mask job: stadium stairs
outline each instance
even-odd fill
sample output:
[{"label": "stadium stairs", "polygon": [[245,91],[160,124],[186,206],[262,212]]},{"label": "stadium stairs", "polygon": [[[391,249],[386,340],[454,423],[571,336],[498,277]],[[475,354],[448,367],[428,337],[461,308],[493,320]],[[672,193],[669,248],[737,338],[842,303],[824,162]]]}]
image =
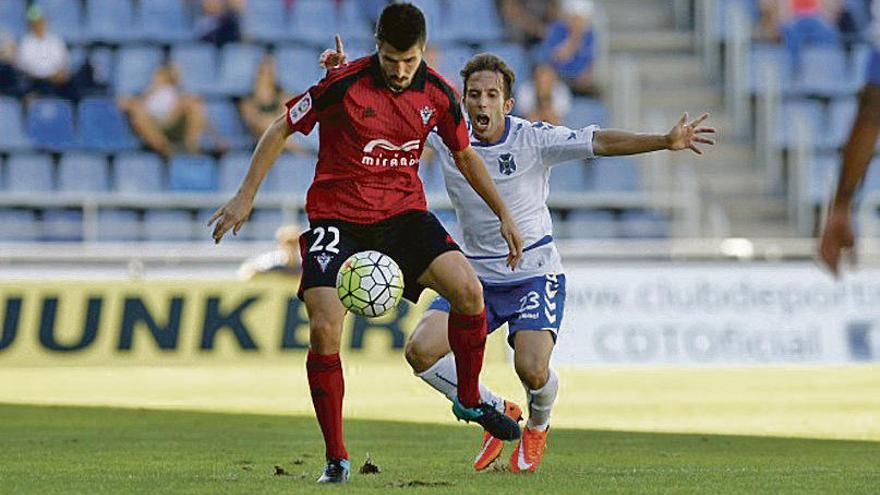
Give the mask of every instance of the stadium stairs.
[{"label": "stadium stairs", "polygon": [[[677,29],[667,0],[602,0],[609,24],[611,61],[620,56],[630,57],[638,63],[641,85],[642,122],[649,116],[657,116],[670,125],[678,119],[683,111],[688,111],[693,118],[703,111],[711,112],[710,124],[718,129],[718,144],[702,157],[681,153],[675,156],[677,164],[693,167],[699,180],[702,203],[703,231],[710,236],[761,237],[793,237],[797,235],[787,217],[784,200],[767,195],[763,175],[754,166],[752,143],[733,137],[729,116],[725,114],[720,75],[706,75],[696,47],[696,40],[692,28]],[[653,132],[666,129],[648,129]]]}]

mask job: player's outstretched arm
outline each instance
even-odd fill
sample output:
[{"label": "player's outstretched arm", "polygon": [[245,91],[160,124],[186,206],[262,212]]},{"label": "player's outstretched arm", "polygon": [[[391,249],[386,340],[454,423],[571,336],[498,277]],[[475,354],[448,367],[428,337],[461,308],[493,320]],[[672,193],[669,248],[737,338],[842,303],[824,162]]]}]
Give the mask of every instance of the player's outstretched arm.
[{"label": "player's outstretched arm", "polygon": [[508,264],[513,270],[517,266],[522,256],[522,238],[517,226],[500,196],[488,172],[482,159],[471,146],[469,146],[463,150],[452,154],[458,168],[471,186],[493,211],[498,217],[501,222],[501,234],[509,246]]},{"label": "player's outstretched arm", "polygon": [[593,140],[593,146],[594,154],[598,156],[613,156],[639,154],[661,150],[668,150],[675,151],[689,149],[697,154],[703,154],[699,144],[714,145],[716,141],[706,135],[715,135],[715,128],[702,126],[703,122],[708,118],[710,114],[704,114],[692,122],[688,122],[688,114],[686,113],[667,134],[645,134],[613,129],[600,130],[595,133]]},{"label": "player's outstretched arm", "polygon": [[208,226],[215,225],[212,235],[214,242],[218,244],[228,230],[233,229],[233,235],[237,235],[240,228],[249,216],[256,193],[269,170],[273,165],[283,149],[286,140],[292,133],[286,119],[286,115],[282,115],[271,124],[264,132],[259,141],[252,156],[250,167],[235,196],[217,210],[208,221]]},{"label": "player's outstretched arm", "polygon": [[843,253],[848,250],[854,262],[853,246],[855,238],[852,225],[851,213],[853,198],[868,168],[870,161],[873,156],[880,129],[880,85],[867,85],[860,98],[859,109],[847,143],[844,148],[842,166],[835,196],[831,204],[826,225],[820,241],[819,254],[823,262],[836,277],[839,272],[839,264]]}]

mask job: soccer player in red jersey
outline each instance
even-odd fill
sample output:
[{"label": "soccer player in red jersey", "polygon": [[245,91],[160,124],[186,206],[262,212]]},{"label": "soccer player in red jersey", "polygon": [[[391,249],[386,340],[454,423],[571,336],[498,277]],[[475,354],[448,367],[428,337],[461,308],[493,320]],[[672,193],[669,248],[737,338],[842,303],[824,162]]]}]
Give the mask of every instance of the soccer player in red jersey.
[{"label": "soccer player in red jersey", "polygon": [[342,408],[344,385],[339,353],[343,319],[346,311],[336,294],[335,279],[340,266],[351,253],[371,249],[390,255],[401,266],[405,281],[404,297],[415,302],[425,287],[433,288],[452,303],[447,334],[457,363],[458,395],[452,410],[459,419],[477,422],[498,438],[512,441],[521,435],[517,423],[480,400],[478,379],[482,365],[487,326],[482,287],[474,271],[454,241],[427,208],[423,187],[416,171],[428,132],[435,126],[465,178],[500,219],[500,232],[509,247],[508,263],[513,270],[522,255],[521,236],[478,154],[472,149],[456,91],[422,60],[427,37],[424,14],[415,6],[405,3],[388,5],[382,12],[376,30],[377,53],[331,70],[314,87],[286,102],[287,111],[266,130],[256,147],[249,170],[237,194],[211,217],[216,243],[231,229],[235,235],[247,218],[260,184],[283,148],[286,138],[294,132],[309,133],[319,122],[319,154],[315,176],[307,194],[306,209],[311,228],[299,238],[304,267],[299,293],[306,305],[310,323],[310,348],[306,364],[313,405],[325,440],[327,464],[318,482],[347,482],[351,469],[343,439]]}]

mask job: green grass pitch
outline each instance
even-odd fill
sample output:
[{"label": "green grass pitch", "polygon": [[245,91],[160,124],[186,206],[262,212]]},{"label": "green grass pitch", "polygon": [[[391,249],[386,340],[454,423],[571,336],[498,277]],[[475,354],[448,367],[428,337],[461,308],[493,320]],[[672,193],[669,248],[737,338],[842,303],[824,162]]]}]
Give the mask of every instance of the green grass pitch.
[{"label": "green grass pitch", "polygon": [[[544,465],[536,475],[515,475],[504,470],[476,474],[470,466],[481,436],[477,427],[454,423],[445,400],[428,389],[396,360],[375,361],[352,356],[346,363],[346,439],[355,469],[363,463],[368,452],[382,471],[377,475],[355,474],[345,493],[713,493],[878,493],[880,470],[880,368],[607,369],[560,370],[563,386],[556,409]],[[312,413],[300,359],[284,365],[242,366],[0,368],[0,494],[103,493],[326,493],[337,489],[313,484],[322,466],[323,443]],[[489,363],[483,373],[487,383],[506,396],[519,400],[522,393],[507,363]],[[506,461],[513,445],[507,445],[502,460]]]},{"label": "green grass pitch", "polygon": [[[468,466],[479,432],[474,428],[445,425],[355,420],[347,422],[348,444],[357,467],[369,451],[382,472],[372,475],[356,474],[344,490],[349,493],[537,493],[876,493],[880,482],[880,443],[869,442],[687,434],[640,433],[560,429],[552,431],[545,467],[538,474],[518,475],[502,471],[475,473]],[[322,464],[320,436],[312,418],[96,408],[0,406],[0,437],[4,446],[0,455],[0,493],[327,493],[330,488],[313,484]]]}]

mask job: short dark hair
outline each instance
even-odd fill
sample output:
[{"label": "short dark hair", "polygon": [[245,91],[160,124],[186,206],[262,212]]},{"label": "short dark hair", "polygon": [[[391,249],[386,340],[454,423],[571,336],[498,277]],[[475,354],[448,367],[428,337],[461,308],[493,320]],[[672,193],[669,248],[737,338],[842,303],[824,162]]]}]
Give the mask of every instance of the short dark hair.
[{"label": "short dark hair", "polygon": [[514,73],[504,61],[496,55],[489,53],[481,53],[471,58],[465,65],[460,74],[462,78],[465,95],[467,92],[467,85],[469,77],[477,72],[484,71],[489,71],[498,73],[502,75],[504,83],[504,96],[506,100],[512,97],[512,90],[516,78]]},{"label": "short dark hair", "polygon": [[424,45],[427,39],[427,31],[425,17],[419,8],[409,3],[393,3],[384,8],[378,20],[375,37],[380,42],[387,42],[399,51],[405,51],[417,44]]}]

